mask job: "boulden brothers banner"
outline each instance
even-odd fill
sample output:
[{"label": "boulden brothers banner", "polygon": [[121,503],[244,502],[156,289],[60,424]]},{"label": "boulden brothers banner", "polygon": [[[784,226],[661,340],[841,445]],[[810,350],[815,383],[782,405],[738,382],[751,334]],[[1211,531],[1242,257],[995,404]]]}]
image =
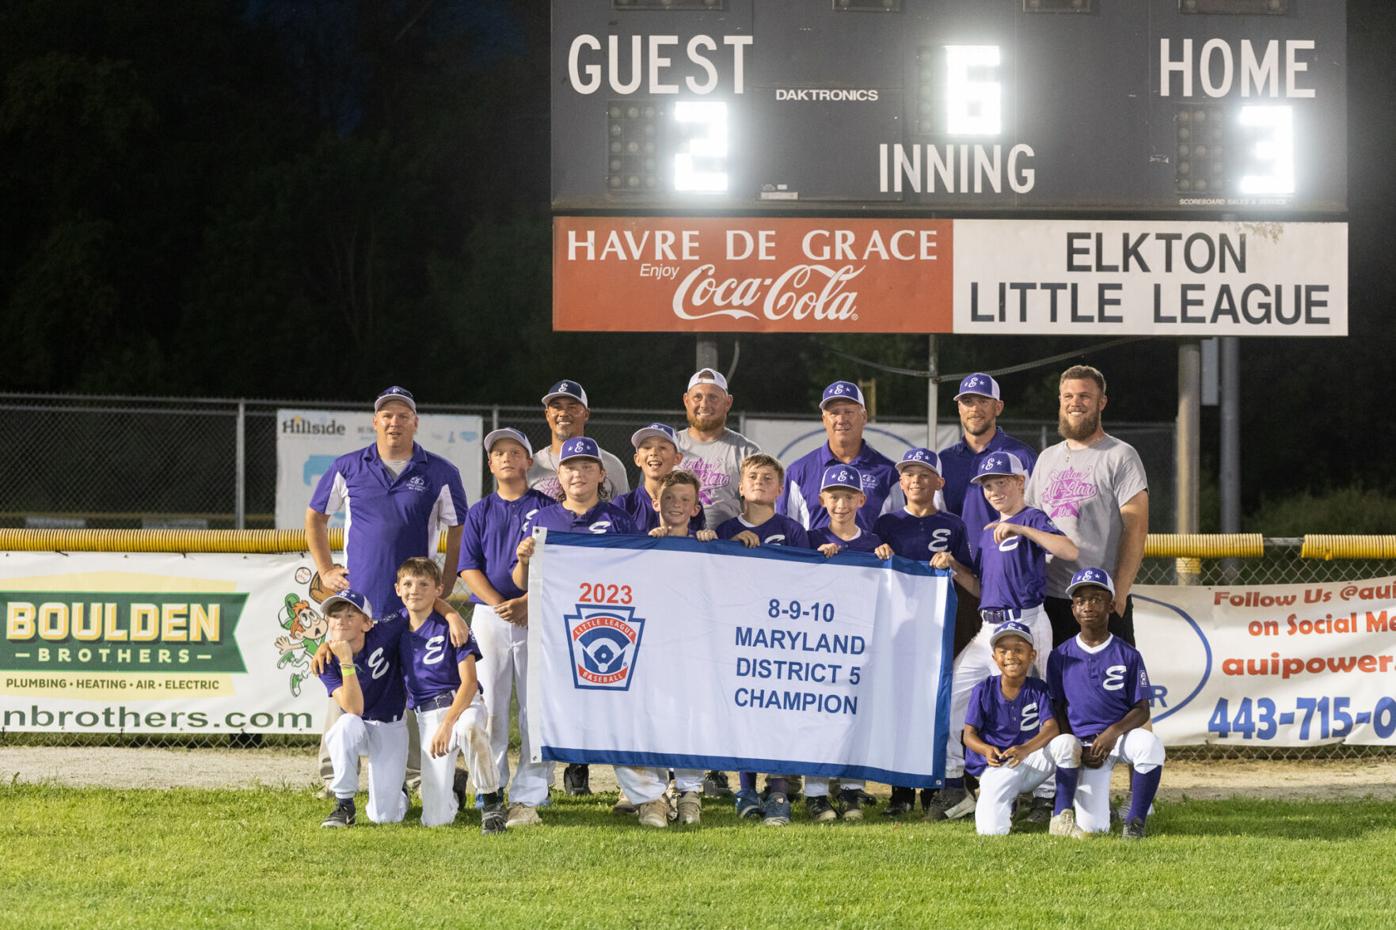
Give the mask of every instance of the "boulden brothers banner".
[{"label": "boulden brothers banner", "polygon": [[914,333],[1149,335],[1341,336],[1347,334],[1347,228],[1341,223],[1230,223],[1218,222],[628,217],[557,217],[553,225],[553,323],[559,331]]},{"label": "boulden brothers banner", "polygon": [[948,578],[920,564],[897,558],[893,568],[867,554],[851,553],[827,560],[816,552],[776,547],[746,549],[737,543],[576,534],[546,534],[530,566],[529,679],[529,733],[535,759],[704,769],[765,771],[851,777],[912,786],[935,786],[943,780],[952,638],[944,618],[953,615]]}]

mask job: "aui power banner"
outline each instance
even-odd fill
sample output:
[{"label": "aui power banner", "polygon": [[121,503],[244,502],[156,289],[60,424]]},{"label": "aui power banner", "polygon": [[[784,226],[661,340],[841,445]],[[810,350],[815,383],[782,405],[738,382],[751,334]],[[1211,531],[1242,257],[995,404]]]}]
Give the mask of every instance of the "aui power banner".
[{"label": "aui power banner", "polygon": [[736,543],[556,533],[545,536],[530,566],[529,651],[529,733],[534,759],[839,776],[918,786],[936,786],[942,781],[948,716],[952,603],[948,578],[900,558],[890,567],[867,554],[846,554],[829,560],[814,552],[773,547],[747,549]]},{"label": "aui power banner", "polygon": [[0,725],[6,731],[170,733],[319,733],[326,700],[323,685],[309,673],[309,661],[327,631],[318,603],[325,595],[308,559],[298,554],[278,555],[0,552],[0,612]]},{"label": "aui power banner", "polygon": [[1135,632],[1154,686],[1152,713],[1156,732],[1169,746],[1208,743],[1248,746],[1305,746],[1339,742],[1396,746],[1396,578],[1366,581],[1284,585],[1192,587],[1135,586]]}]

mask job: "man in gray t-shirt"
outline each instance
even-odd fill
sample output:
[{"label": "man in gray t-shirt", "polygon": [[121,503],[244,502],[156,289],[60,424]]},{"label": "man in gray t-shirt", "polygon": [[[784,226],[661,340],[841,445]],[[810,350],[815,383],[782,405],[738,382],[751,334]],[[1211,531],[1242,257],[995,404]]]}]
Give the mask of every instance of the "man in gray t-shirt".
[{"label": "man in gray t-shirt", "polygon": [[677,467],[696,474],[701,484],[700,496],[708,528],[715,528],[738,514],[741,508],[738,491],[741,461],[760,450],[758,446],[741,434],[726,428],[727,416],[733,402],[723,375],[711,369],[702,369],[691,377],[683,399],[689,427],[677,432],[677,445],[683,457]]},{"label": "man in gray t-shirt", "polygon": [[[570,438],[584,435],[589,416],[589,404],[586,393],[578,382],[565,379],[554,384],[542,399],[545,417],[550,433],[550,444],[536,452],[527,475],[528,486],[561,501],[563,497],[562,487],[557,477],[558,456],[563,442]],[[611,500],[630,490],[625,465],[616,457],[602,448],[601,461],[605,474],[600,491],[601,500]]]},{"label": "man in gray t-shirt", "polygon": [[1026,503],[1041,510],[1080,548],[1080,558],[1070,562],[1049,557],[1045,607],[1053,626],[1054,646],[1064,642],[1079,631],[1065,590],[1074,572],[1083,567],[1103,567],[1115,580],[1116,596],[1110,621],[1111,632],[1134,644],[1131,589],[1141,564],[1148,530],[1148,484],[1142,462],[1134,447],[1103,432],[1100,415],[1107,403],[1104,375],[1091,366],[1072,366],[1060,378],[1059,432],[1065,439],[1041,453],[1026,487]]}]

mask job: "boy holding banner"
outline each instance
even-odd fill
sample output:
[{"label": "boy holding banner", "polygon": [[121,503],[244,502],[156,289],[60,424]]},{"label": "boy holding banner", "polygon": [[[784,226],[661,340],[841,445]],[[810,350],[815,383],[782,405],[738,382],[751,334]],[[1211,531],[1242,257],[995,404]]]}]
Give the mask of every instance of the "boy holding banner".
[{"label": "boy holding banner", "polygon": [[[516,548],[517,561],[512,572],[513,581],[522,592],[528,590],[528,566],[536,548],[532,532],[538,526],[551,532],[604,534],[635,534],[637,530],[629,515],[614,504],[602,501],[599,494],[605,472],[598,445],[593,439],[578,436],[564,441],[560,449],[557,473],[564,495],[562,502],[541,510],[522,527],[523,538]],[[654,828],[666,828],[669,821],[669,806],[664,794],[667,784],[666,774],[657,768],[616,766],[615,775],[626,798],[638,805],[640,824]]]}]

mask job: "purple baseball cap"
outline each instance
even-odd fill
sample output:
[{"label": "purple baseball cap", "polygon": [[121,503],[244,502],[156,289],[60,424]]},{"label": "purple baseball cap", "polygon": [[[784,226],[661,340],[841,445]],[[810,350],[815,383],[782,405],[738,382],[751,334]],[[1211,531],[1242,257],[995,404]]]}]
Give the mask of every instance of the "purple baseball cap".
[{"label": "purple baseball cap", "polygon": [[853,382],[840,380],[832,383],[824,389],[820,406],[821,410],[826,409],[830,403],[842,400],[852,401],[862,406],[866,406],[863,394],[859,386]]},{"label": "purple baseball cap", "polygon": [[584,436],[574,437],[563,442],[558,460],[560,464],[576,458],[589,458],[601,463],[601,457],[599,447],[595,440]]},{"label": "purple baseball cap", "polygon": [[862,492],[862,476],[858,469],[848,465],[841,464],[828,467],[823,471],[820,489],[822,491],[837,488],[845,488]]},{"label": "purple baseball cap", "polygon": [[332,606],[337,603],[343,602],[350,605],[363,613],[371,619],[373,618],[373,612],[371,604],[365,595],[351,589],[347,589],[333,594],[322,601],[320,607],[323,614],[328,615]]},{"label": "purple baseball cap", "polygon": [[509,427],[504,427],[492,431],[486,435],[483,442],[485,451],[489,453],[496,442],[503,439],[509,439],[517,442],[522,446],[529,457],[534,456],[529,440],[520,430]]},{"label": "purple baseball cap", "polygon": [[998,476],[1018,476],[1026,478],[1027,472],[1019,458],[1014,453],[1000,451],[991,453],[984,457],[979,466],[976,475],[971,479],[973,483],[979,484],[988,478]]},{"label": "purple baseball cap", "polygon": [[986,373],[976,372],[968,375],[961,381],[958,392],[953,399],[958,400],[963,396],[969,394],[984,396],[997,400],[1001,399],[1000,388],[996,380]]},{"label": "purple baseball cap", "polygon": [[551,400],[559,398],[566,397],[576,400],[589,409],[589,404],[586,392],[578,382],[571,380],[564,379],[552,385],[546,394],[542,397],[541,402],[546,406]]},{"label": "purple baseball cap", "polygon": [[922,447],[916,447],[907,450],[895,467],[900,474],[906,466],[919,465],[930,469],[938,475],[942,474],[939,456],[932,450]]},{"label": "purple baseball cap", "polygon": [[413,413],[417,412],[414,396],[406,389],[400,386],[394,385],[386,388],[377,396],[374,406],[375,413],[388,403],[394,401],[403,403],[411,409]]},{"label": "purple baseball cap", "polygon": [[1075,590],[1082,587],[1093,586],[1103,588],[1113,597],[1115,593],[1113,582],[1109,574],[1103,569],[1096,567],[1087,567],[1079,570],[1073,575],[1069,584],[1066,589],[1066,593],[1069,598]]},{"label": "purple baseball cap", "polygon": [[990,637],[989,641],[991,646],[995,645],[998,641],[1008,636],[1019,636],[1031,645],[1033,640],[1030,628],[1020,620],[1007,620],[998,625]]}]

